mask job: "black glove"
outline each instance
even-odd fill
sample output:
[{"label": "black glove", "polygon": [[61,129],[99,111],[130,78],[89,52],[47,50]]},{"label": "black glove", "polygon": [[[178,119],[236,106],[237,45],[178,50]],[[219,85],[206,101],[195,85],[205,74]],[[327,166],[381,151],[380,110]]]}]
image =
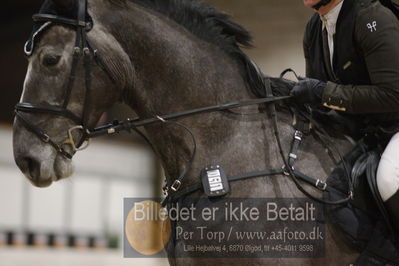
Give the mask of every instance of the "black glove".
[{"label": "black glove", "polygon": [[299,81],[290,92],[290,95],[294,97],[294,99],[297,103],[304,104],[321,104],[322,98],[323,93],[326,86],[326,83],[322,81],[314,79],[304,78]]}]

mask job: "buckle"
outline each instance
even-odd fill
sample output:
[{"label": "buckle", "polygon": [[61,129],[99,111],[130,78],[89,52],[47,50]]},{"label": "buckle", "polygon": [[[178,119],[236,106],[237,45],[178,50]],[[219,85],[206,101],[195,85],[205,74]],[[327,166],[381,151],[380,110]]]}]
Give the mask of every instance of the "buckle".
[{"label": "buckle", "polygon": [[175,180],[171,187],[170,187],[172,191],[177,192],[180,188],[182,183],[180,182],[182,181],[176,180]]},{"label": "buckle", "polygon": [[74,56],[79,56],[81,53],[81,48],[76,46],[75,48],[74,46],[74,53],[73,51]]},{"label": "buckle", "polygon": [[88,47],[84,47],[83,50],[84,55],[86,56],[90,55],[90,49]]},{"label": "buckle", "polygon": [[301,131],[297,130],[296,129],[294,136],[295,139],[301,141],[302,141],[303,133]]},{"label": "buckle", "polygon": [[89,22],[84,23],[87,25],[85,25],[85,29],[87,32],[91,30],[93,27],[93,23],[89,21]]},{"label": "buckle", "polygon": [[[73,131],[77,130],[81,130],[83,135],[82,136],[85,134],[83,126],[77,126],[70,128],[68,131],[68,138],[65,142],[65,144],[67,144],[71,145],[74,151],[74,152],[79,151],[81,151],[87,149],[90,144],[91,139],[85,139],[81,146],[81,147],[78,148],[76,145],[72,135]],[[88,131],[85,133],[89,133]]]},{"label": "buckle", "polygon": [[327,188],[327,183],[324,183],[326,182],[320,180],[319,178],[316,182],[315,186],[320,190],[325,191]]},{"label": "buckle", "polygon": [[50,136],[44,133],[42,136],[42,138],[41,138],[43,142],[48,143],[49,143],[50,139],[51,139]]},{"label": "buckle", "polygon": [[107,130],[107,134],[111,135],[116,133],[116,129],[115,128],[111,128]]},{"label": "buckle", "polygon": [[[286,176],[290,176],[291,175],[289,171],[288,172],[285,165],[282,166],[283,174]],[[291,166],[291,170],[294,171],[295,171],[295,170],[294,166]]]},{"label": "buckle", "polygon": [[77,23],[78,26],[82,27],[86,27],[87,25],[86,21],[82,21],[78,20]]},{"label": "buckle", "polygon": [[156,119],[157,119],[163,123],[166,123],[167,121],[165,119],[158,115],[156,115]]},{"label": "buckle", "polygon": [[353,200],[354,200],[354,192],[352,191],[350,191],[349,196],[350,199]]}]

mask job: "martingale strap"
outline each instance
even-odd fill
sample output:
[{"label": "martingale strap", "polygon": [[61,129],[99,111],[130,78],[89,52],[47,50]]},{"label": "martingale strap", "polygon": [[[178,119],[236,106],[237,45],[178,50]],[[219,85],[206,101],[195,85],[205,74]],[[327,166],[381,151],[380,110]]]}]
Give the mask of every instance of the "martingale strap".
[{"label": "martingale strap", "polygon": [[297,130],[296,130],[294,134],[294,139],[291,146],[291,150],[289,154],[288,163],[291,167],[294,167],[294,164],[298,156],[297,154],[299,150],[301,142],[302,142],[303,134],[301,131]]},{"label": "martingale strap", "polygon": [[[275,169],[246,173],[234,176],[228,176],[227,179],[230,182],[249,179],[261,177],[273,176],[278,175],[287,175],[283,168],[278,168],[280,169]],[[200,181],[191,185],[186,186],[178,191],[164,198],[161,204],[164,206],[169,202],[174,202],[180,198],[201,190],[203,189],[203,185]],[[295,176],[308,184],[313,186],[321,191],[328,191],[329,189],[326,183],[318,179],[315,179],[304,174],[298,171],[294,171]]]}]

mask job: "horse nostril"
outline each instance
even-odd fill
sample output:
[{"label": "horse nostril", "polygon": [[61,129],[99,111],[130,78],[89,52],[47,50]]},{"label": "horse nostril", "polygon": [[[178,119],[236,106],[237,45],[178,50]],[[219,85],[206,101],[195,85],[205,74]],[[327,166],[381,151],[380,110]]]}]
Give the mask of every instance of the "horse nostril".
[{"label": "horse nostril", "polygon": [[39,177],[40,171],[40,165],[37,161],[32,158],[28,157],[25,157],[20,160],[19,161],[18,165],[23,173],[29,173],[29,177],[33,180],[37,179]]},{"label": "horse nostril", "polygon": [[40,163],[35,160],[31,158],[27,158],[28,162],[28,167],[31,179],[33,180],[37,180],[39,178],[40,174]]}]

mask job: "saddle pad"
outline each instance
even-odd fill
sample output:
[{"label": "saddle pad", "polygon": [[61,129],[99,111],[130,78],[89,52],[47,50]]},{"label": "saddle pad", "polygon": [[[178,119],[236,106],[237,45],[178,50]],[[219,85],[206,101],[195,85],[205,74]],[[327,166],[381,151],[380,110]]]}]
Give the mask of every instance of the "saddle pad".
[{"label": "saddle pad", "polygon": [[[359,167],[358,164],[355,168],[363,169],[363,172],[359,172],[355,183],[355,199],[349,203],[342,205],[326,206],[327,217],[345,242],[354,249],[362,253],[358,261],[358,265],[362,265],[362,261],[374,261],[379,260],[382,266],[386,263],[393,265],[399,265],[399,246],[395,244],[389,229],[372,195],[368,180],[375,179],[375,171],[379,161],[378,153],[369,150],[363,142],[359,142],[354,149],[345,156],[345,160],[351,169],[357,164],[359,163],[358,158],[362,159],[361,163],[367,164],[366,167]],[[341,162],[332,173],[327,180],[330,190],[324,192],[323,198],[334,201],[345,196],[349,185],[345,177],[343,163]],[[374,168],[374,172],[369,170]],[[380,265],[376,263],[371,265]]]}]

